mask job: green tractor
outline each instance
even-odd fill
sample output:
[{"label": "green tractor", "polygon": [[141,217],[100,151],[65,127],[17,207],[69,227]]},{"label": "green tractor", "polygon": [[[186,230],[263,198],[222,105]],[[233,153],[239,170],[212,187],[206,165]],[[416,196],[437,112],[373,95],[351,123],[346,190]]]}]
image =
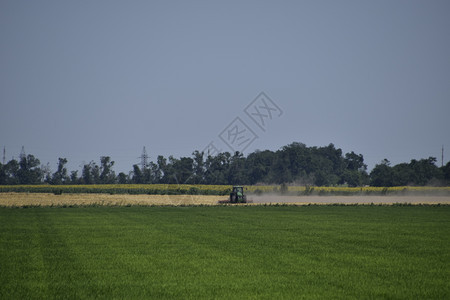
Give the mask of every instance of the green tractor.
[{"label": "green tractor", "polygon": [[232,192],[230,194],[229,202],[232,203],[249,203],[249,201],[247,201],[247,197],[244,193],[244,187],[242,186],[233,186]]},{"label": "green tractor", "polygon": [[247,200],[247,196],[244,193],[244,187],[242,186],[233,186],[232,191],[230,194],[229,199],[219,201],[220,205],[221,204],[233,203],[231,204],[239,203],[250,203],[254,202],[251,200]]}]

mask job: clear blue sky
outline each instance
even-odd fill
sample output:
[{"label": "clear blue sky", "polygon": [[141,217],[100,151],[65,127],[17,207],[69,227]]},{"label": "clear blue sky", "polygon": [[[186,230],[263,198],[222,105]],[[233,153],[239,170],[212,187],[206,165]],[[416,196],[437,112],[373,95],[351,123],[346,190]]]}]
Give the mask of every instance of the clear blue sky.
[{"label": "clear blue sky", "polygon": [[[152,161],[159,155],[189,156],[195,149],[202,150],[212,141],[223,150],[229,150],[218,136],[237,117],[259,136],[243,153],[267,149],[274,150],[295,141],[311,146],[322,146],[333,143],[345,152],[353,151],[363,154],[369,169],[386,157],[394,164],[434,156],[440,161],[441,145],[446,149],[446,162],[450,156],[450,1],[187,1],[0,1],[0,147],[6,147],[7,160],[18,156],[22,147],[55,170],[58,157],[67,157],[69,170],[79,169],[82,163],[108,156],[116,162],[115,171],[131,171],[145,145]],[[267,121],[263,132],[243,111],[263,90],[283,112]]]}]

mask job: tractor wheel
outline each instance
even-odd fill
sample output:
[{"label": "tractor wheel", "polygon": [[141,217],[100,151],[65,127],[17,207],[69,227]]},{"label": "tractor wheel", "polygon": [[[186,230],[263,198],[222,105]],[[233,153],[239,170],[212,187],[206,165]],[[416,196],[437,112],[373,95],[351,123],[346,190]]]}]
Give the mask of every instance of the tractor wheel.
[{"label": "tractor wheel", "polygon": [[232,194],[230,196],[230,203],[236,203],[236,195]]}]

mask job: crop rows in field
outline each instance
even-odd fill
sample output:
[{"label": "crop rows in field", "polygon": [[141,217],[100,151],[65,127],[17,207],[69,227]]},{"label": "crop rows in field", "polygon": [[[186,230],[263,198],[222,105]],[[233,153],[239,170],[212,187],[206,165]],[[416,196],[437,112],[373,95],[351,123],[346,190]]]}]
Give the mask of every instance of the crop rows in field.
[{"label": "crop rows in field", "polygon": [[56,194],[69,193],[84,193],[117,194],[139,194],[162,195],[227,195],[231,190],[232,186],[220,185],[188,185],[166,184],[111,184],[99,185],[96,184],[92,185],[18,185],[0,186],[0,192],[37,193],[52,193]]},{"label": "crop rows in field", "polygon": [[450,240],[450,207],[444,206],[306,206],[302,207],[286,206],[198,206],[194,207],[83,207],[61,208],[54,207],[0,208],[0,299],[275,299],[449,299],[448,269]]},{"label": "crop rows in field", "polygon": [[[52,193],[56,194],[69,193],[93,193],[116,194],[139,194],[162,195],[227,195],[233,187],[229,185],[192,185],[184,184],[180,185],[176,184],[112,184],[110,185],[6,185],[0,186],[0,192],[35,193]],[[246,192],[252,194],[258,194],[277,193],[300,196],[305,195],[340,195],[344,196],[359,195],[443,195],[450,195],[450,187],[412,187],[408,186],[392,187],[324,187],[302,186],[293,186],[260,185],[256,186],[246,186]]]}]

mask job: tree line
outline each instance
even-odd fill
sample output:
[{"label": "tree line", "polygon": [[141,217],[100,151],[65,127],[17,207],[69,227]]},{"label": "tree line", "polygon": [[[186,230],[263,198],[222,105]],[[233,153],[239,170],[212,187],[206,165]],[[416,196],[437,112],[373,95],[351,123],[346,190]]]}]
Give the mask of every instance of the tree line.
[{"label": "tree line", "polygon": [[440,168],[436,166],[436,158],[431,157],[392,166],[386,158],[369,173],[362,154],[351,152],[343,154],[342,150],[332,144],[322,147],[308,147],[302,143],[294,142],[276,151],[266,150],[253,152],[246,156],[239,152],[232,153],[226,152],[211,156],[195,150],[190,157],[175,158],[171,155],[167,158],[161,155],[144,166],[134,165],[128,174],[123,172],[116,174],[113,169],[114,163],[109,156],[102,156],[99,163],[92,161],[83,165],[81,173],[77,170],[69,172],[66,167],[67,158],[59,158],[56,171],[52,172],[48,166],[41,165],[39,159],[32,155],[21,155],[19,160],[12,159],[5,164],[0,164],[0,185],[33,184],[136,184],[195,184],[228,185],[281,184],[313,185],[318,186],[333,186],[338,185],[359,186],[370,185],[374,186],[437,185],[450,185],[450,162]]}]

